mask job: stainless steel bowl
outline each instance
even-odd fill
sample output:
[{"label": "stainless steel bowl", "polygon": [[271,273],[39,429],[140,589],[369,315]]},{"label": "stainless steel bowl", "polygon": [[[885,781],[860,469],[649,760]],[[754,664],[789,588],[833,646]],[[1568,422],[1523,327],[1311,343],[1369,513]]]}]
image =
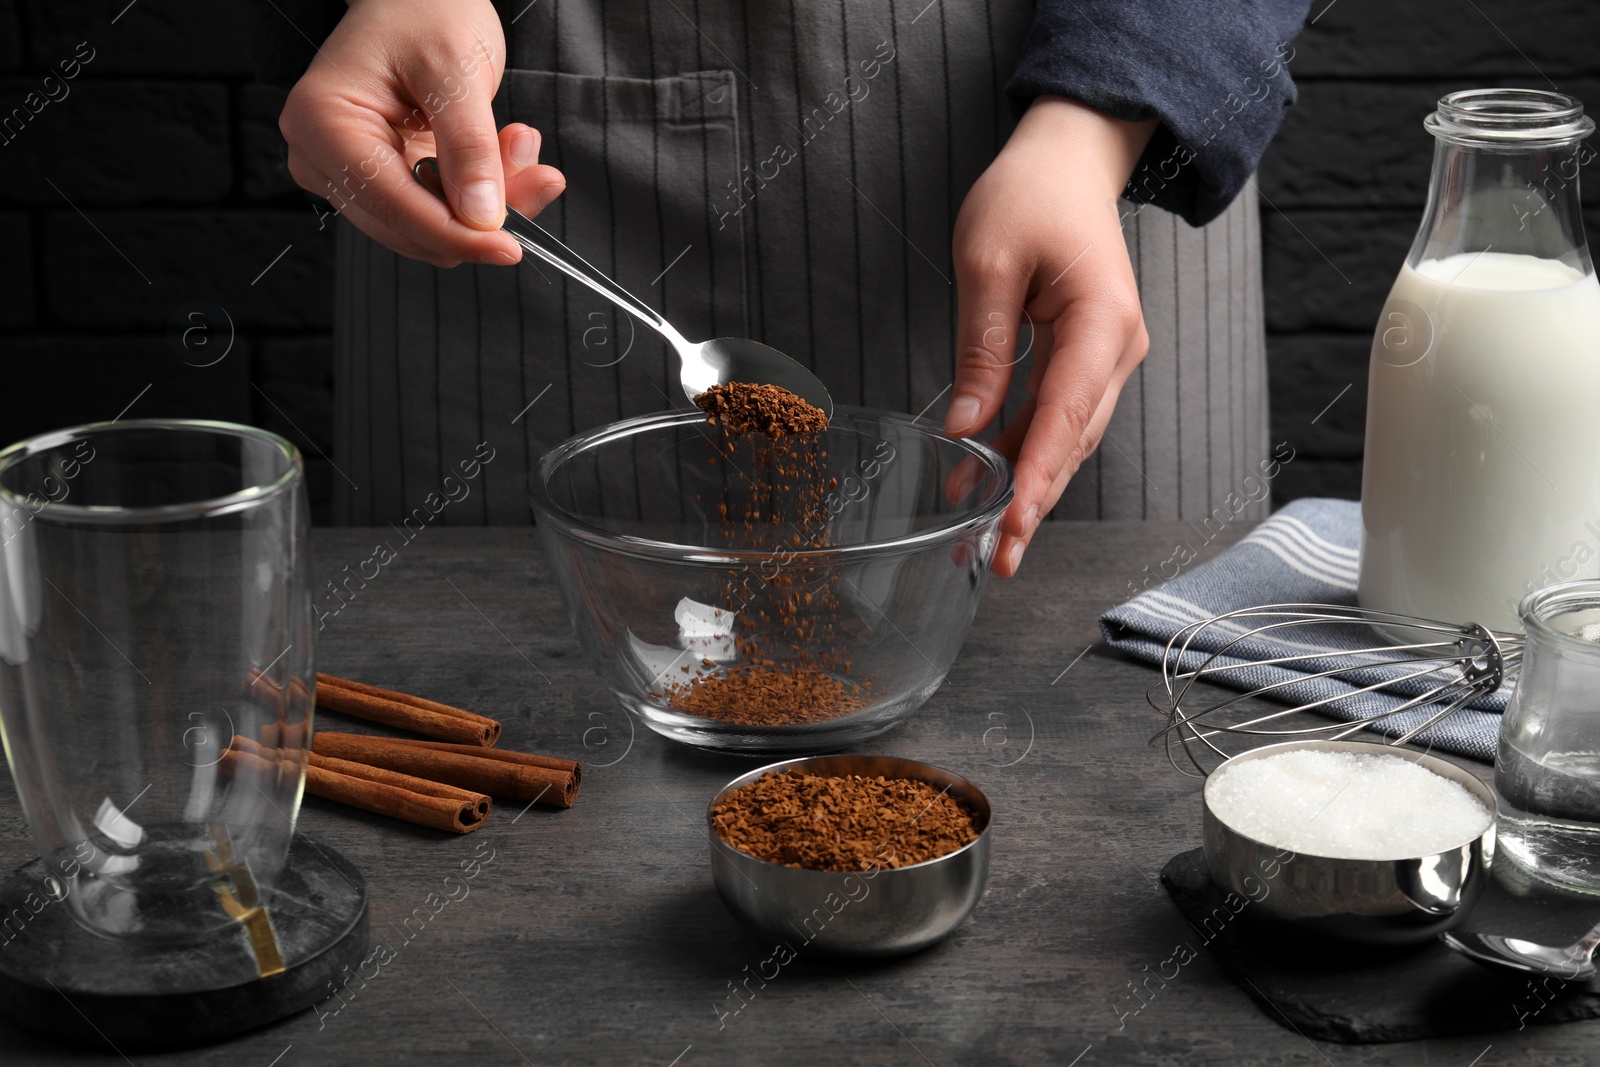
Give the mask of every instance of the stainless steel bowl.
[{"label": "stainless steel bowl", "polygon": [[[1495,822],[1480,836],[1438,854],[1394,860],[1358,860],[1299,854],[1254,840],[1228,827],[1211,810],[1211,787],[1218,775],[1213,772],[1204,789],[1204,854],[1214,883],[1238,899],[1236,913],[1344,939],[1370,943],[1397,944],[1426,941],[1452,926],[1471,908],[1489,881],[1495,843]],[[1344,741],[1300,741],[1264,746],[1231,758],[1222,767],[1301,749],[1376,755],[1400,755],[1467,788],[1492,814],[1496,811],[1494,794],[1472,774],[1442,759],[1380,744]]]},{"label": "stainless steel bowl", "polygon": [[[713,880],[720,897],[739,920],[762,936],[786,943],[793,953],[883,958],[918,951],[939,941],[960,925],[977,903],[987,880],[992,810],[986,795],[965,778],[929,764],[889,756],[836,755],[789,760],[765,766],[732,780],[713,798],[707,812]],[[790,867],[758,859],[730,846],[711,825],[711,811],[730,793],[768,774],[792,770],[831,776],[855,775],[922,780],[947,790],[971,806],[979,829],[978,838],[959,850],[917,865],[856,872],[819,871]]]}]

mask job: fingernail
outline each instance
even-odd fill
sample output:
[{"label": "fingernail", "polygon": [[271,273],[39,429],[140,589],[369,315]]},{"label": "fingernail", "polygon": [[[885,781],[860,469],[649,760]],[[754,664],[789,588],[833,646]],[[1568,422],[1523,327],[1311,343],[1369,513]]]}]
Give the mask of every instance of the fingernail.
[{"label": "fingernail", "polygon": [[947,412],[946,425],[952,432],[959,433],[963,432],[973,424],[978,417],[981,405],[975,397],[961,396],[953,400]]},{"label": "fingernail", "polygon": [[513,265],[519,261],[508,252],[501,250],[493,250],[483,255],[480,261],[483,265],[500,266],[508,266]]},{"label": "fingernail", "polygon": [[514,137],[510,145],[509,153],[512,160],[518,167],[526,168],[537,162],[539,147],[539,136],[536,131],[530,129],[521,133]]},{"label": "fingernail", "polygon": [[1014,575],[1019,567],[1022,558],[1026,549],[1026,545],[1021,541],[1014,543],[1008,554],[1008,564],[1010,569]]},{"label": "fingernail", "polygon": [[469,220],[487,226],[497,226],[503,214],[503,203],[496,185],[488,180],[468,184],[462,188],[460,195],[461,210]]},{"label": "fingernail", "polygon": [[1040,508],[1036,505],[1030,505],[1026,510],[1024,516],[1027,532],[1030,533],[1037,527],[1040,521]]}]

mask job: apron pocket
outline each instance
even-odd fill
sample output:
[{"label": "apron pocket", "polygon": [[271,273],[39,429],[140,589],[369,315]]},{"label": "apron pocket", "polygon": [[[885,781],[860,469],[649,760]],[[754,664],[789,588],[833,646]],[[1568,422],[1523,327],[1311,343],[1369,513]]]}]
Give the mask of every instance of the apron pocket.
[{"label": "apron pocket", "polygon": [[[657,79],[617,78],[510,69],[495,104],[500,122],[521,121],[541,131],[543,161],[564,171],[568,189],[538,220],[579,254],[662,314],[689,339],[748,335],[741,227],[714,211],[739,176],[738,105],[733,72],[704,71]],[[535,259],[537,270],[521,269],[522,351],[532,375],[554,383],[543,404],[565,390],[566,418],[556,418],[559,402],[549,414],[567,432],[661,409],[681,396],[675,360],[653,331],[590,290]]]}]

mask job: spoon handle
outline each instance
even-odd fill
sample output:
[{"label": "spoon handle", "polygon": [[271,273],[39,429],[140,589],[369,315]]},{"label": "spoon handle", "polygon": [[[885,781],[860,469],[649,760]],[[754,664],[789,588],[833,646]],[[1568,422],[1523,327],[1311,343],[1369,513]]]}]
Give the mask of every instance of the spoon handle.
[{"label": "spoon handle", "polygon": [[[539,225],[508,205],[502,229],[513,237],[524,249],[605,297],[649,325],[675,346],[685,344],[684,339],[658,312],[634,296]],[[442,200],[446,199],[436,157],[425,157],[414,164],[413,175],[418,182]]]}]

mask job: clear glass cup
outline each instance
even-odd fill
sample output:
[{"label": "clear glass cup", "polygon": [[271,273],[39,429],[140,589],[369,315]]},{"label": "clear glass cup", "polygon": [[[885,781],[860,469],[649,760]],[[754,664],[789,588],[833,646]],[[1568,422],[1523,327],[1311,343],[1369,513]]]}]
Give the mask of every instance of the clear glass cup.
[{"label": "clear glass cup", "polygon": [[47,887],[86,928],[101,935],[166,940],[193,938],[258,913],[286,859],[301,795],[312,710],[313,647],[307,507],[301,458],[291,443],[258,429],[221,423],[137,420],[79,427],[38,436],[0,451],[0,729],[23,808],[48,873]]},{"label": "clear glass cup", "polygon": [[1539,880],[1600,894],[1600,581],[1586,580],[1557,584],[1529,595],[1521,602],[1521,617],[1527,641],[1514,695],[1503,716],[1495,768],[1500,850]]},{"label": "clear glass cup", "polygon": [[1578,100],[1560,93],[1522,89],[1480,89],[1447,94],[1423,124],[1435,140],[1432,180],[1423,221],[1378,319],[1371,350],[1362,493],[1363,538],[1358,597],[1363,607],[1506,631],[1518,628],[1518,604],[1529,592],[1556,581],[1600,576],[1600,421],[1593,418],[1593,398],[1600,393],[1600,291],[1585,238],[1578,192],[1580,166],[1594,155],[1584,142],[1596,125]]}]

